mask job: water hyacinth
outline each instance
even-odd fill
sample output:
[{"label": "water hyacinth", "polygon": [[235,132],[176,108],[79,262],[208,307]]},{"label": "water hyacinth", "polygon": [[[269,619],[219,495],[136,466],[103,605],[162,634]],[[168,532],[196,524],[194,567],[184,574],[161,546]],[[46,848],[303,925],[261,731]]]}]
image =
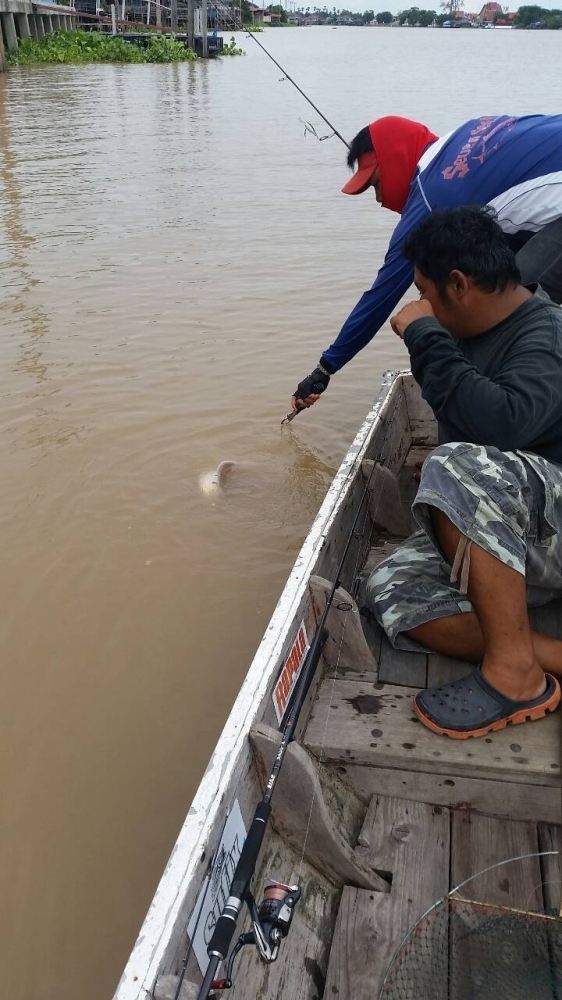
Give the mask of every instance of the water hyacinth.
[{"label": "water hyacinth", "polygon": [[18,48],[8,54],[8,62],[12,65],[32,65],[44,63],[65,63],[74,64],[100,62],[141,63],[164,63],[195,60],[198,56],[183,43],[174,38],[155,34],[147,34],[141,45],[125,41],[121,37],[95,31],[60,31],[45,36],[40,39],[26,39],[19,42]]}]

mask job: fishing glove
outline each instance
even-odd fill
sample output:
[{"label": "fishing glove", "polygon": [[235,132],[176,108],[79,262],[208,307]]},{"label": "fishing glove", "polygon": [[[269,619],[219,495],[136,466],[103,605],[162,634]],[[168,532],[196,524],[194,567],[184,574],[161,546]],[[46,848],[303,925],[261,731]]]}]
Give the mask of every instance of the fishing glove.
[{"label": "fishing glove", "polygon": [[299,383],[294,393],[295,399],[305,400],[310,394],[322,394],[328,385],[330,380],[331,374],[321,362],[311,374]]}]

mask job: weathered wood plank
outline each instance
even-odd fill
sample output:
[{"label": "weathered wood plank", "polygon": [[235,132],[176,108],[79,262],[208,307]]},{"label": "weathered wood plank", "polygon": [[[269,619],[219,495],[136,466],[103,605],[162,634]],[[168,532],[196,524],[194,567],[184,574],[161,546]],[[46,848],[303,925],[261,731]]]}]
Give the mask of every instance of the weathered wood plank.
[{"label": "weathered wood plank", "polygon": [[437,446],[437,426],[433,412],[427,403],[422,399],[420,389],[413,377],[410,375],[403,378],[403,386],[408,412],[409,422],[413,445]]},{"label": "weathered wood plank", "polygon": [[559,855],[552,855],[541,857],[541,863],[544,904],[544,912],[555,917],[561,913],[562,899],[562,874],[560,853],[562,849],[562,829],[559,825],[539,823],[538,827],[539,847],[541,852],[557,851]]},{"label": "weathered wood plank", "polygon": [[409,510],[407,506],[403,504],[400,479],[397,474],[384,466],[371,460],[364,460],[362,464],[363,475],[368,489],[368,500],[371,519],[374,525],[382,529],[392,536],[404,538],[411,533]]},{"label": "weathered wood plank", "polygon": [[[341,891],[301,858],[301,853],[293,849],[272,829],[268,834],[260,856],[259,866],[254,881],[255,894],[259,897],[265,881],[276,880],[289,884],[298,883],[302,890],[302,898],[295,910],[290,936],[282,945],[276,962],[269,964],[262,963],[253,947],[243,948],[235,964],[234,986],[227,994],[229,1000],[248,1000],[259,997],[266,998],[286,997],[292,1000],[319,1000],[323,993],[332,929],[335,923]],[[239,921],[238,932],[248,931],[250,926],[246,908],[244,920]]]},{"label": "weathered wood plank", "polygon": [[364,766],[357,766],[353,764],[337,766],[342,777],[362,801],[368,801],[372,795],[401,796],[413,800],[460,809],[468,808],[492,815],[523,820],[539,820],[549,823],[560,823],[562,819],[560,797],[556,788],[541,785],[509,783],[509,789],[503,781],[434,773]]},{"label": "weathered wood plank", "polygon": [[490,867],[509,859],[526,855],[536,855],[539,850],[537,827],[533,822],[505,821],[494,817],[476,814],[458,812],[453,814],[451,852],[451,890],[472,876],[483,873],[463,887],[459,894],[464,898],[491,904],[541,912],[543,907],[542,882],[539,860],[536,856],[497,867]]},{"label": "weathered wood plank", "polygon": [[[562,860],[560,854],[562,847],[562,829],[560,825],[546,824],[538,824],[539,846],[541,851],[555,851],[559,854],[544,856],[540,859],[543,883],[542,887],[545,913],[554,917],[559,917],[562,913]],[[557,924],[553,930],[548,932],[550,954],[553,970],[554,987],[553,992],[553,1000],[562,1000],[562,944]]]},{"label": "weathered wood plank", "polygon": [[423,653],[416,653],[393,648],[384,634],[381,643],[379,666],[379,681],[395,685],[402,685],[418,689],[426,687],[427,681],[427,655]]},{"label": "weathered wood plank", "polygon": [[[302,747],[294,742],[288,748],[272,802],[272,817],[275,828],[295,850],[301,850],[311,865],[337,885],[347,882],[384,892],[389,891],[389,885],[377,873],[369,861],[355,851],[355,842],[364,810],[359,800],[352,796],[335,773],[328,771],[313,761]],[[251,740],[257,759],[258,771],[264,781],[269,774],[279,747],[280,735],[275,729],[258,724],[252,729]]]},{"label": "weathered wood plank", "polygon": [[157,981],[153,995],[154,1000],[197,1000],[200,987],[184,979],[178,994],[179,976],[169,974],[160,977]]},{"label": "weathered wood plank", "polygon": [[370,805],[361,836],[366,845],[365,854],[393,873],[392,892],[386,896],[345,887],[333,939],[324,996],[358,1000],[371,1000],[378,995],[389,960],[407,930],[435,900],[445,894],[448,888],[449,839],[449,819],[447,811],[398,799],[375,798]]},{"label": "weathered wood plank", "polygon": [[381,540],[371,547],[366,558],[363,569],[363,573],[369,574],[386,558],[392,553],[399,541],[393,538],[388,540]]},{"label": "weathered wood plank", "polygon": [[529,609],[529,615],[532,627],[537,631],[558,639],[562,639],[562,598],[559,598],[543,606]]},{"label": "weathered wood plank", "polygon": [[467,675],[474,669],[474,664],[461,660],[435,653],[428,654],[427,683],[428,688],[439,686],[448,683]]},{"label": "weathered wood plank", "polygon": [[505,729],[481,739],[460,741],[437,736],[422,726],[413,714],[411,693],[401,687],[381,684],[373,686],[346,679],[326,682],[320,686],[311,721],[307,727],[304,739],[305,745],[316,755],[333,764],[351,764],[466,777],[485,777],[509,782],[546,785],[555,789],[554,794],[560,799],[559,717],[552,715],[543,720]]},{"label": "weathered wood plank", "polygon": [[[467,900],[526,911],[542,912],[543,904],[542,882],[539,858],[535,855],[539,849],[536,824],[501,820],[486,816],[457,813],[452,816],[451,889],[469,879],[455,894]],[[500,963],[498,980],[524,974],[526,958],[536,958],[537,953],[544,957],[544,978],[534,975],[532,1000],[552,1000],[553,995],[548,962],[548,945],[546,929],[539,924],[534,926],[532,935],[527,934],[523,921],[506,925],[507,916],[496,911],[462,907],[460,911],[453,910],[450,949],[451,973],[451,1000],[470,1000],[489,979],[489,969],[485,968],[484,948],[489,947],[489,960]],[[475,924],[478,920],[482,922],[480,932],[475,934]],[[511,944],[511,951],[501,947],[502,940],[507,947]],[[494,866],[511,858],[520,859]],[[519,969],[518,953],[522,954],[524,950]]]},{"label": "weathered wood plank", "polygon": [[[323,650],[324,659],[328,668],[336,670],[341,673],[350,672],[376,671],[377,663],[366,640],[361,623],[359,609],[354,598],[341,586],[335,591],[333,603],[328,614],[326,623],[329,635]],[[313,575],[310,579],[309,585],[317,626],[325,610],[327,601],[333,585],[322,577]]]},{"label": "weathered wood plank", "polygon": [[366,458],[382,464],[392,472],[398,472],[403,465],[412,443],[407,406],[401,379],[393,389],[383,419],[383,433],[369,448],[369,452]]}]

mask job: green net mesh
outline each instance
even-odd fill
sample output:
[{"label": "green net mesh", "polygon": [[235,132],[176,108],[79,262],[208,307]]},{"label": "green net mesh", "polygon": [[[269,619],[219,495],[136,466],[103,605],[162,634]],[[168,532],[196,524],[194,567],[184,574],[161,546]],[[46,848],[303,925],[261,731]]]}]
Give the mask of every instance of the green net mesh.
[{"label": "green net mesh", "polygon": [[562,919],[448,897],[431,909],[411,931],[391,963],[380,993],[380,1000],[523,1000],[562,1000]]}]

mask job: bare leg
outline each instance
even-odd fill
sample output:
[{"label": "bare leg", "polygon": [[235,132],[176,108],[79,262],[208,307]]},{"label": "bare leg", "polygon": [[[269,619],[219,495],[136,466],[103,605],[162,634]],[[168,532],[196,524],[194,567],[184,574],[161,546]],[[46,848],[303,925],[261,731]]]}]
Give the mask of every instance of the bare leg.
[{"label": "bare leg", "polygon": [[[482,635],[484,650],[482,670],[484,676],[492,686],[513,700],[530,700],[541,695],[544,689],[544,675],[534,650],[528,618],[524,577],[473,543],[471,549],[471,558],[468,591]],[[461,533],[438,508],[432,508],[432,519],[437,538],[447,561],[452,564]]]},{"label": "bare leg", "polygon": [[[480,664],[484,655],[484,640],[478,620],[474,613],[464,613],[427,622],[404,633],[426,647],[444,655]],[[531,630],[531,638],[536,658],[543,670],[562,677],[562,641]]]}]

